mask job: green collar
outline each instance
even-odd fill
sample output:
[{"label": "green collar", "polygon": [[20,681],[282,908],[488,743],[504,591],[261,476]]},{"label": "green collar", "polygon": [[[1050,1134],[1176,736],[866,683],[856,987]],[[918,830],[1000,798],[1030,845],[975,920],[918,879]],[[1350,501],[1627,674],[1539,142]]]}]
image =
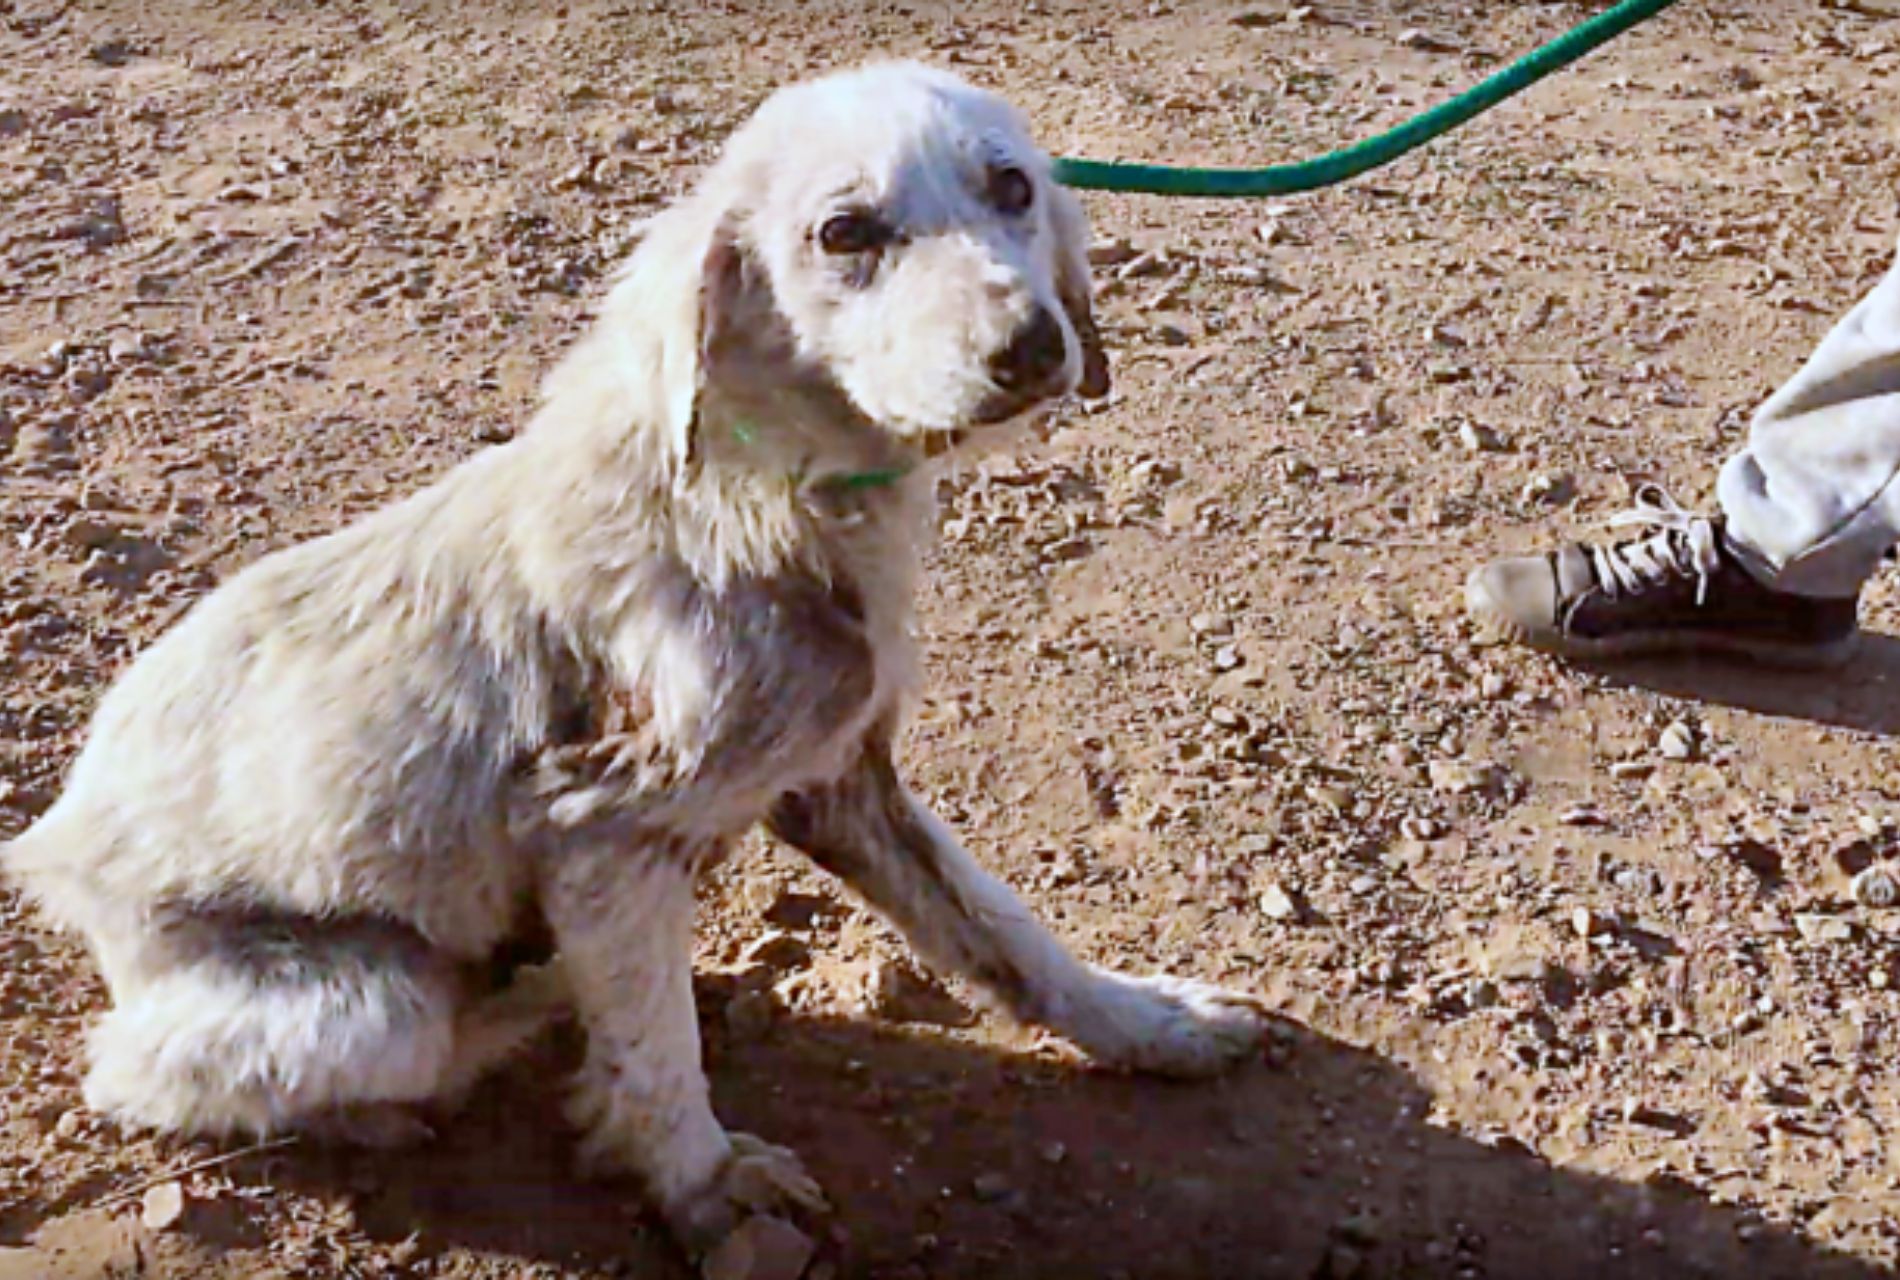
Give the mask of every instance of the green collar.
[{"label": "green collar", "polygon": [[898,468],[849,473],[829,478],[824,482],[828,485],[853,491],[890,487],[900,481],[908,474],[908,469]]},{"label": "green collar", "polygon": [[[846,473],[826,478],[823,482],[824,486],[854,492],[889,487],[901,481],[909,472],[909,468],[887,468]],[[734,438],[746,445],[754,444],[759,436],[753,423],[741,420],[734,423],[732,430]]]}]

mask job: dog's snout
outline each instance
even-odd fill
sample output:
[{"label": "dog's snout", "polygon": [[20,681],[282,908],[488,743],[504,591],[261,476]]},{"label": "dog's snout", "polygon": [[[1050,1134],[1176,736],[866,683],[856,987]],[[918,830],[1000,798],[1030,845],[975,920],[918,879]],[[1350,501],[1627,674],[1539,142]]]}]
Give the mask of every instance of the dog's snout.
[{"label": "dog's snout", "polygon": [[1030,319],[991,360],[991,377],[999,388],[1008,392],[1021,392],[1041,389],[1056,379],[1064,370],[1067,358],[1067,346],[1061,323],[1050,310],[1039,306]]}]

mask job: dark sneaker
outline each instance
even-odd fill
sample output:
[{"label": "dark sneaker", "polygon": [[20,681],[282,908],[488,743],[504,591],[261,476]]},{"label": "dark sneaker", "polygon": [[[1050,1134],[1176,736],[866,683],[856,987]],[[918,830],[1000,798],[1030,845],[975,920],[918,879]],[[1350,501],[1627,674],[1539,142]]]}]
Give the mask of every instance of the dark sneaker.
[{"label": "dark sneaker", "polygon": [[1857,598],[1811,597],[1780,592],[1760,582],[1742,565],[1726,538],[1721,519],[1694,515],[1653,484],[1637,491],[1633,508],[1612,518],[1611,525],[1645,527],[1653,532],[1613,545],[1569,544],[1551,553],[1494,561],[1476,570],[1466,584],[1466,604],[1471,616],[1502,637],[1573,658],[1606,658],[1670,652],[1713,652],[1787,666],[1824,667],[1845,661],[1857,640]]}]

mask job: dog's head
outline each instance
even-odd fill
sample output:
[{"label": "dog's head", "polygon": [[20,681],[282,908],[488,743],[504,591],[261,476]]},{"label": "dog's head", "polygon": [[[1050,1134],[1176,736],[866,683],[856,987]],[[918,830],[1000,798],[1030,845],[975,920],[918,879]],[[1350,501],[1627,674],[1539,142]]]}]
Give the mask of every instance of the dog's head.
[{"label": "dog's head", "polygon": [[689,452],[693,422],[708,392],[743,383],[744,400],[757,406],[827,396],[847,416],[928,453],[975,427],[1002,422],[1068,392],[1100,397],[1108,390],[1109,370],[1091,314],[1085,218],[1075,197],[1052,180],[1048,158],[1031,142],[1021,117],[1003,100],[947,74],[911,64],[889,64],[840,74],[779,91],[733,136],[719,161],[691,197],[656,219],[621,288],[628,307],[686,307],[661,322],[673,336],[661,361],[670,427]]}]

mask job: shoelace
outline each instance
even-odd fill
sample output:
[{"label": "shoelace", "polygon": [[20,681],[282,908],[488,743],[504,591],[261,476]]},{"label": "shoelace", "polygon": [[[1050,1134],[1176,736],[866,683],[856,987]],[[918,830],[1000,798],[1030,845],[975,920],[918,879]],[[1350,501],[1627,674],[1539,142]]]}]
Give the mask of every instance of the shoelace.
[{"label": "shoelace", "polygon": [[1703,605],[1711,576],[1722,567],[1717,531],[1711,520],[1688,511],[1657,485],[1645,484],[1634,495],[1632,508],[1608,519],[1610,527],[1631,526],[1658,530],[1653,535],[1611,547],[1591,547],[1597,577],[1610,596],[1640,591],[1646,584],[1663,582],[1672,576],[1695,576],[1697,606]]}]

